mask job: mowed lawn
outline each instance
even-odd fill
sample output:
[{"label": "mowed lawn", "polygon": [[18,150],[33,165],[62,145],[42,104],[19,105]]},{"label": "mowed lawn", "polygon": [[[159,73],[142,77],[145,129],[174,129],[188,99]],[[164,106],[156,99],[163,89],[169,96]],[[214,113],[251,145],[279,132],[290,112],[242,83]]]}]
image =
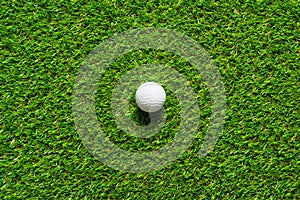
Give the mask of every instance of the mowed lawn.
[{"label": "mowed lawn", "polygon": [[[253,1],[170,1],[80,1],[46,1],[1,1],[0,20],[0,199],[265,199],[300,199],[300,180],[299,176],[300,154],[300,119],[299,115],[300,85],[300,48],[299,44],[300,28],[300,9],[299,2],[295,0]],[[167,117],[166,126],[155,137],[141,139],[125,134],[116,124],[110,107],[112,90],[119,79],[129,70],[142,64],[163,63],[175,69],[186,77],[197,96],[200,110],[200,119],[197,135],[187,151],[178,159],[161,170],[145,173],[130,173],[119,171],[104,164],[92,156],[82,142],[76,130],[72,109],[73,86],[82,63],[91,51],[106,39],[118,33],[132,29],[154,27],[171,29],[186,35],[195,40],[207,50],[222,76],[226,92],[227,102],[226,121],[222,133],[213,150],[204,159],[197,156],[209,125],[211,103],[207,85],[189,62],[179,56],[166,51],[151,49],[136,50],[122,56],[107,68],[97,87],[95,108],[99,122],[109,139],[123,149],[132,152],[142,152],[156,150],[166,145],[172,140],[180,122],[180,108],[177,97],[167,88],[166,113]],[[130,110],[134,121],[138,124],[148,124],[149,118],[137,108],[132,96]]]}]

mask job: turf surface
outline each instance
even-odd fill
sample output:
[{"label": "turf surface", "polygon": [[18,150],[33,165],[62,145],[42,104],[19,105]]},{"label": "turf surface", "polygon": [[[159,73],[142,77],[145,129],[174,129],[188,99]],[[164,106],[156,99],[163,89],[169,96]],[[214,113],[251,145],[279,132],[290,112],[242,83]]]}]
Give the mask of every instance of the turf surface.
[{"label": "turf surface", "polygon": [[[0,199],[94,199],[98,198],[109,199],[247,199],[300,199],[299,184],[299,126],[300,122],[299,115],[300,84],[299,77],[300,49],[299,45],[300,9],[298,1],[247,1],[233,1],[175,1],[171,3],[164,1],[130,1],[122,2],[98,1],[1,1],[0,18],[0,60]],[[75,129],[72,114],[72,96],[73,84],[81,64],[86,57],[98,44],[116,33],[131,29],[144,27],[158,27],[172,29],[187,35],[197,41],[209,52],[222,75],[226,90],[228,107],[225,128],[213,151],[206,158],[198,158],[197,154],[209,122],[210,109],[209,96],[205,85],[189,64],[177,56],[165,52],[153,50],[135,51],[125,55],[111,66],[99,83],[96,106],[99,122],[104,125],[110,139],[124,149],[131,151],[147,151],[159,148],[172,139],[172,133],[178,124],[177,114],[181,107],[172,106],[178,100],[169,93],[168,128],[156,137],[145,141],[137,140],[118,131],[111,117],[109,106],[111,89],[124,72],[139,64],[161,62],[173,67],[188,78],[197,95],[201,109],[199,127],[199,132],[189,150],[171,165],[162,170],[149,173],[135,174],[121,172],[106,166],[94,158],[83,145]],[[147,124],[148,118],[131,104],[131,113],[138,124]]]}]

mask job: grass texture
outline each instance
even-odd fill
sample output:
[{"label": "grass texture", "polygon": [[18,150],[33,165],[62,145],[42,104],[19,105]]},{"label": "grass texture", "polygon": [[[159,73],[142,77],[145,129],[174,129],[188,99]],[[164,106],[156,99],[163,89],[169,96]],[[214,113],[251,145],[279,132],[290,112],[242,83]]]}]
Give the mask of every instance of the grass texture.
[{"label": "grass texture", "polygon": [[[299,2],[291,0],[277,1],[239,1],[235,0],[227,1],[138,1],[43,1],[1,1],[0,18],[0,179],[0,199],[256,199],[300,199],[299,167],[300,163],[299,113],[300,87],[299,74],[300,56],[299,38],[300,32],[300,11]],[[129,151],[150,151],[161,147],[171,141],[178,124],[180,108],[176,106],[178,99],[167,89],[167,125],[160,134],[145,140],[137,139],[127,135],[118,130],[113,120],[110,110],[111,91],[118,79],[128,70],[141,64],[152,63],[165,63],[177,70],[186,77],[197,94],[201,111],[198,134],[189,149],[177,160],[162,170],[139,174],[121,172],[102,164],[90,154],[82,143],[75,129],[72,113],[72,95],[74,82],[81,64],[86,57],[98,44],[115,34],[126,30],[146,27],[156,27],[172,29],[187,35],[201,44],[210,54],[222,75],[227,97],[227,116],[223,132],[214,149],[208,156],[200,159],[197,155],[209,123],[210,109],[210,98],[205,84],[189,63],[175,55],[157,50],[147,50],[134,51],[121,57],[114,63],[106,71],[98,86],[96,109],[100,124],[104,126],[110,140]],[[146,115],[137,109],[131,101],[130,111],[137,124],[146,124],[150,121]]]}]

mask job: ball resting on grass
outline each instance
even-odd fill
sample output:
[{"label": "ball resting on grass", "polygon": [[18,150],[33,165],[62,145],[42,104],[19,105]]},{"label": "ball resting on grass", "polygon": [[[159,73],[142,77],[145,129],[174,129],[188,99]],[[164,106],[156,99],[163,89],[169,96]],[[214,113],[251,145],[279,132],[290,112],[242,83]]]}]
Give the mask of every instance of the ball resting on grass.
[{"label": "ball resting on grass", "polygon": [[139,87],[136,92],[135,99],[136,97],[136,102],[139,108],[144,111],[150,113],[159,111],[163,106],[166,99],[166,95],[165,91],[161,85],[157,83],[153,82],[148,82],[139,86]]}]

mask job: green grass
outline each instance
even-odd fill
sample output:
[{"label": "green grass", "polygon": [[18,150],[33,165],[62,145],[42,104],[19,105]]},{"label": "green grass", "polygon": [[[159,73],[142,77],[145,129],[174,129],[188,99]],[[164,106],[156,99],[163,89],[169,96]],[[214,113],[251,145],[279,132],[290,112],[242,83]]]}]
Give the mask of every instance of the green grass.
[{"label": "green grass", "polygon": [[[1,1],[0,18],[0,84],[0,199],[98,199],[254,199],[299,199],[300,122],[299,113],[300,86],[299,79],[300,49],[299,45],[300,25],[300,10],[298,1],[245,1],[231,1],[209,1],[178,1],[171,3],[164,1],[137,2],[128,0],[124,3],[105,1],[52,1]],[[101,42],[115,34],[132,28],[158,27],[172,29],[187,35],[197,41],[208,51],[216,64],[223,78],[227,96],[227,116],[223,132],[214,149],[208,156],[200,159],[197,155],[209,123],[210,109],[209,96],[205,84],[186,61],[171,53],[155,50],[135,51],[125,55],[111,65],[99,83],[96,108],[99,121],[108,133],[108,137],[122,148],[131,151],[147,151],[160,148],[171,140],[180,120],[176,115],[181,107],[171,106],[177,101],[172,92],[168,91],[167,125],[160,134],[145,140],[137,139],[123,133],[115,126],[110,109],[110,94],[118,79],[128,70],[140,64],[151,63],[166,63],[187,77],[197,95],[201,111],[198,134],[189,149],[176,161],[162,170],[140,174],[127,173],[115,170],[101,163],[90,154],[82,143],[75,129],[72,112],[72,95],[74,82],[81,64],[89,53]],[[130,111],[137,123],[147,124],[147,117],[136,108],[132,101]]]}]

